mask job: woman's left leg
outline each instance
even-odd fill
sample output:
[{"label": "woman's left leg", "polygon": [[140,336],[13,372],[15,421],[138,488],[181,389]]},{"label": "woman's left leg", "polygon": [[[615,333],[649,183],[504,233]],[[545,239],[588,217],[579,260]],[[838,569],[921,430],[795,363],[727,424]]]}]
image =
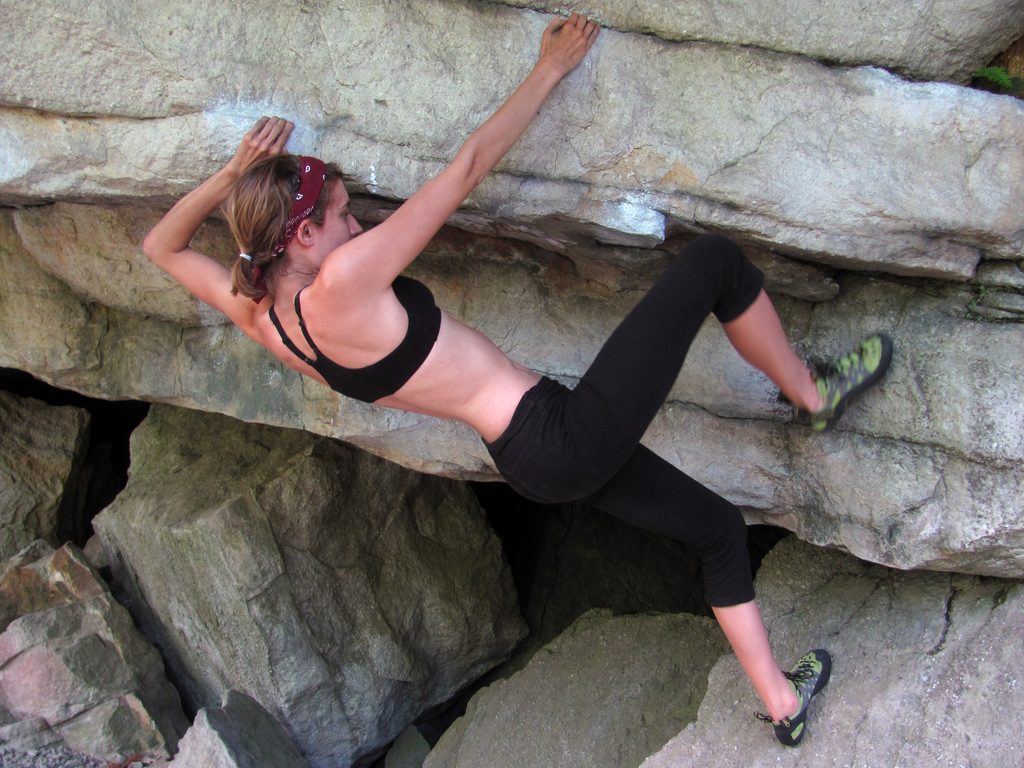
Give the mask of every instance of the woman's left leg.
[{"label": "woman's left leg", "polygon": [[783,674],[773,655],[759,609],[754,601],[731,606],[712,606],[712,611],[771,719],[778,722],[797,713],[799,702],[793,688]]},{"label": "woman's left leg", "polygon": [[754,688],[772,719],[781,720],[797,711],[798,701],[793,688],[783,674],[772,653],[765,628],[755,601],[745,524],[739,510],[732,504],[656,455],[641,444],[615,477],[601,489],[583,502],[636,526],[666,535],[692,548],[701,560],[705,593],[714,613]]}]

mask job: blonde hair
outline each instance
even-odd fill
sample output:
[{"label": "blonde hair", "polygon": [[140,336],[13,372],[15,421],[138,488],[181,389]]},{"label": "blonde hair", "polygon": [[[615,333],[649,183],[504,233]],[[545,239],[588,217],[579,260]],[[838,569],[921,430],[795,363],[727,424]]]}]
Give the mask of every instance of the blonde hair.
[{"label": "blonde hair", "polygon": [[[300,183],[299,158],[294,155],[280,155],[259,161],[248,168],[234,184],[223,207],[232,234],[241,253],[249,257],[236,259],[231,271],[232,292],[258,301],[267,293],[282,262],[283,252],[278,250],[278,244],[284,232],[291,210],[293,199]],[[342,180],[342,173],[334,163],[327,163],[327,177],[315,206],[306,218],[318,225],[323,225],[335,182]]]}]

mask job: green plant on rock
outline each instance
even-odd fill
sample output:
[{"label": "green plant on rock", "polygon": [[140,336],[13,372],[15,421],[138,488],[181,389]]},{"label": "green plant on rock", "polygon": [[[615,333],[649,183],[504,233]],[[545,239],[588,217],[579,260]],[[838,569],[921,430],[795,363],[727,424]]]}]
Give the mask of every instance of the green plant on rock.
[{"label": "green plant on rock", "polygon": [[1013,76],[1004,67],[990,66],[976,71],[972,78],[972,85],[985,90],[1012,95],[1019,97],[1024,96],[1024,78]]}]

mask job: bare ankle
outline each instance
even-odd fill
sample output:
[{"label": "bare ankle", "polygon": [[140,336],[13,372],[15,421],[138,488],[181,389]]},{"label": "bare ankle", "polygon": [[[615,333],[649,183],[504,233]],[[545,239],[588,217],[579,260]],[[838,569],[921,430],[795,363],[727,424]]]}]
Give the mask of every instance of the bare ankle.
[{"label": "bare ankle", "polygon": [[813,376],[809,374],[808,378],[809,386],[805,409],[811,413],[816,413],[822,410],[825,405],[824,399],[818,389],[817,384]]},{"label": "bare ankle", "polygon": [[772,702],[767,705],[768,713],[771,718],[776,722],[793,716],[799,710],[800,702],[796,694],[791,685],[787,681],[784,691]]},{"label": "bare ankle", "polygon": [[812,374],[808,370],[806,378],[801,378],[797,391],[788,399],[798,408],[809,413],[818,413],[824,406],[824,402],[822,396],[818,390],[816,382]]}]

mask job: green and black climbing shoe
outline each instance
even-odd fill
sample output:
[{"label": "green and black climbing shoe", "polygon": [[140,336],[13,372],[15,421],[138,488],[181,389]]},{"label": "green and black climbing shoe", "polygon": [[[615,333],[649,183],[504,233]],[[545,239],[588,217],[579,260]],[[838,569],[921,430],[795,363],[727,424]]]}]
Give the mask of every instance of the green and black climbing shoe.
[{"label": "green and black climbing shoe", "polygon": [[805,654],[790,672],[784,672],[795,692],[799,702],[799,708],[795,714],[780,721],[775,721],[765,714],[757,713],[757,718],[772,723],[776,737],[783,745],[793,747],[798,745],[806,732],[807,711],[812,697],[828,684],[831,670],[831,659],[827,651],[818,649]]},{"label": "green and black climbing shoe", "polygon": [[863,339],[854,350],[832,363],[824,375],[815,376],[816,385],[825,405],[821,410],[809,415],[812,428],[817,431],[829,429],[837,422],[851,400],[878,381],[887,370],[891,362],[893,347],[891,339],[886,334],[878,333]]}]

